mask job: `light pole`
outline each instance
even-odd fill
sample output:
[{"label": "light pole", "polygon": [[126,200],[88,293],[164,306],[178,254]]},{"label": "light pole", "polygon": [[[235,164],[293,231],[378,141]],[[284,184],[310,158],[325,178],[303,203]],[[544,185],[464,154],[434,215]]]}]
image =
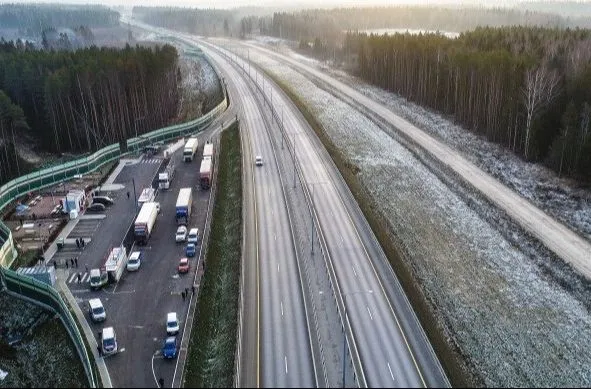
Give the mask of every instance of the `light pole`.
[{"label": "light pole", "polygon": [[[137,141],[138,135],[137,122],[144,119],[145,117],[145,115],[142,116],[134,119],[135,135],[136,143]],[[137,148],[139,149],[139,141],[137,144]]]}]

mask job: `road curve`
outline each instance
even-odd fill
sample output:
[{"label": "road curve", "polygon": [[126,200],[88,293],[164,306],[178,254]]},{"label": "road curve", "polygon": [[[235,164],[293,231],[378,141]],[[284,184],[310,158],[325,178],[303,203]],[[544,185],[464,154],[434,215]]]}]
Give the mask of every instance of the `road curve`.
[{"label": "road curve", "polygon": [[[233,84],[231,91],[231,99],[242,107],[241,118],[241,125],[247,132],[253,154],[264,156],[265,166],[254,169],[255,194],[257,214],[258,250],[261,313],[260,322],[260,358],[261,378],[259,384],[264,387],[310,387],[315,385],[315,377],[302,294],[297,268],[295,251],[279,171],[274,158],[274,151],[265,128],[266,124],[256,97],[241,73],[234,68],[224,57],[202,45],[203,51],[214,61],[227,76],[226,80],[228,84]],[[252,165],[253,160],[244,162]]]},{"label": "road curve", "polygon": [[591,243],[580,236],[490,175],[460,155],[453,149],[396,115],[386,107],[374,101],[345,84],[324,73],[290,58],[261,47],[249,44],[248,46],[284,61],[329,85],[373,112],[385,120],[405,136],[428,152],[441,163],[450,168],[492,202],[557,255],[562,258],[587,278],[591,280]]}]

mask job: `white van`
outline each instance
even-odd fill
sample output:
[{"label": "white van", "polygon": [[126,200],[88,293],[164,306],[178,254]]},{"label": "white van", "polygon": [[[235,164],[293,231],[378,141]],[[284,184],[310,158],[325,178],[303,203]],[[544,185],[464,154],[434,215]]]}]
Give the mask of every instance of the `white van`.
[{"label": "white van", "polygon": [[167,334],[170,335],[174,335],[178,334],[179,330],[179,325],[176,312],[171,312],[167,314],[167,320],[166,324]]},{"label": "white van", "polygon": [[95,299],[91,299],[88,301],[89,307],[89,313],[92,320],[96,322],[103,321],[106,319],[106,312],[102,303],[100,299],[98,298],[93,298]]},{"label": "white van", "polygon": [[103,355],[109,355],[117,353],[118,350],[117,345],[116,335],[113,327],[105,327],[102,331],[102,337],[101,342]]},{"label": "white van", "polygon": [[197,244],[198,240],[199,233],[199,229],[197,228],[191,228],[188,235],[187,242],[189,243],[193,243]]},{"label": "white van", "polygon": [[142,252],[138,251],[133,251],[135,252],[132,252],[128,259],[128,262],[126,266],[127,267],[127,271],[136,271],[140,268],[141,264]]}]

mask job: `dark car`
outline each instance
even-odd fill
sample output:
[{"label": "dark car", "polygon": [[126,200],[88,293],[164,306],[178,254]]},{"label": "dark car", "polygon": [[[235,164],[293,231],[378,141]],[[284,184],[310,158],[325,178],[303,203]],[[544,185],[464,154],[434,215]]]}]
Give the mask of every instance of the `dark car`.
[{"label": "dark car", "polygon": [[171,359],[176,357],[177,355],[177,344],[176,337],[172,336],[166,338],[162,349],[162,353],[164,358]]},{"label": "dark car", "polygon": [[89,212],[104,212],[106,209],[105,205],[98,203],[93,203],[88,207],[86,211]]},{"label": "dark car", "polygon": [[113,199],[107,196],[94,196],[93,199],[93,203],[96,203],[101,204],[106,206],[113,205],[114,203]]}]

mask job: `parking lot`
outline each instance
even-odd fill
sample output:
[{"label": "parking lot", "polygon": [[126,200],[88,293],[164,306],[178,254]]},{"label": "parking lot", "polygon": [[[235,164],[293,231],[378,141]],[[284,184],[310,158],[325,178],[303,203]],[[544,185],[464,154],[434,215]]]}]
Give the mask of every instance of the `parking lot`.
[{"label": "parking lot", "polygon": [[[181,331],[177,336],[179,346],[183,332],[188,306],[189,298],[182,299],[181,293],[186,291],[191,294],[195,272],[199,270],[198,261],[201,245],[199,240],[196,256],[189,259],[190,269],[188,273],[179,275],[177,269],[179,258],[184,257],[185,243],[175,243],[176,222],[175,215],[175,206],[180,187],[189,187],[193,188],[192,213],[187,227],[197,227],[202,235],[206,217],[210,191],[199,189],[198,175],[204,138],[200,138],[198,151],[191,163],[182,163],[182,147],[172,155],[176,166],[176,172],[169,190],[158,192],[156,199],[162,206],[148,243],[144,246],[134,246],[131,251],[143,251],[143,259],[140,269],[136,272],[125,271],[120,281],[99,291],[90,291],[88,270],[101,266],[111,248],[120,245],[136,216],[136,208],[133,201],[134,185],[137,197],[142,189],[151,185],[159,169],[163,168],[163,154],[144,156],[140,162],[125,166],[117,176],[115,183],[121,184],[124,188],[104,193],[115,200],[114,206],[109,206],[101,219],[100,214],[83,215],[67,237],[65,246],[54,255],[62,269],[68,264],[67,284],[83,312],[88,312],[88,299],[100,297],[107,313],[107,320],[102,323],[89,322],[100,344],[98,335],[103,327],[113,326],[116,333],[119,353],[105,358],[113,387],[157,387],[157,379],[162,378],[166,387],[172,383],[177,360],[164,360],[160,351],[166,335],[166,313],[175,311],[179,318]],[[84,248],[76,246],[76,238],[83,238],[86,243]],[[71,268],[71,258],[78,258],[78,267]]]}]

